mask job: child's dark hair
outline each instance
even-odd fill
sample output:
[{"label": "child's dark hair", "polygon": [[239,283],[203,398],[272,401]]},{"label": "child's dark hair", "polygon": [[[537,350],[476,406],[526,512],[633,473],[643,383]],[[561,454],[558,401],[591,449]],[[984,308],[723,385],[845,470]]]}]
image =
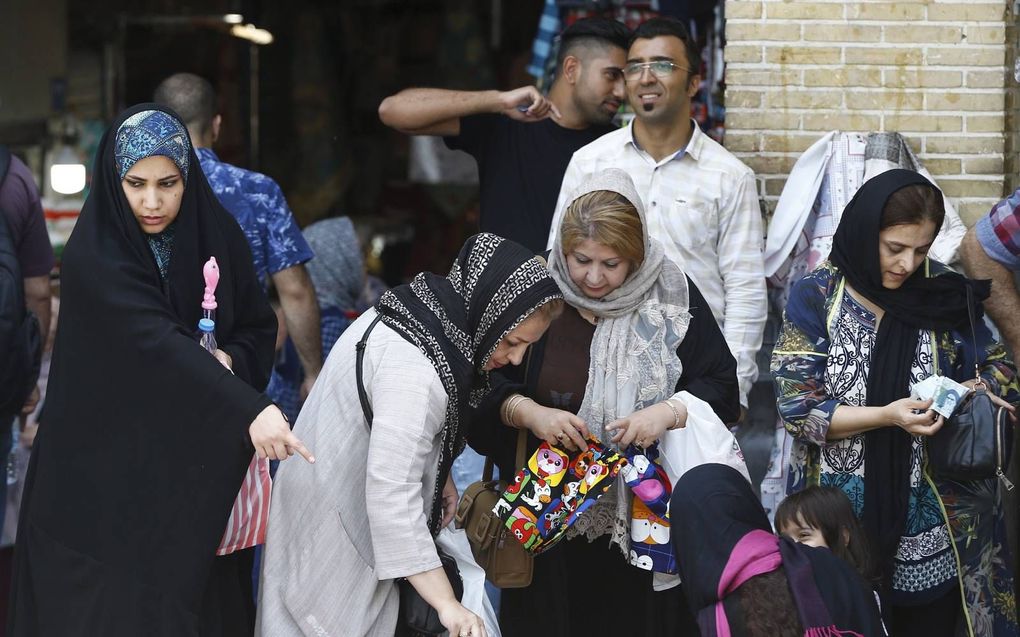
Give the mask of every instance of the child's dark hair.
[{"label": "child's dark hair", "polygon": [[789,526],[799,526],[798,514],[804,523],[819,530],[832,552],[849,563],[866,579],[873,583],[877,580],[867,536],[854,511],[851,503],[843,491],[834,487],[810,487],[786,498],[777,509],[775,517],[776,530]]}]

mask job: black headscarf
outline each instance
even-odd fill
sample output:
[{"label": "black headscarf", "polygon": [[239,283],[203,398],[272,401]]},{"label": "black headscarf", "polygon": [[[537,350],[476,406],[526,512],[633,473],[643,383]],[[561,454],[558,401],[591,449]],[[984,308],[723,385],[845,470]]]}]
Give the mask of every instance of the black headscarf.
[{"label": "black headscarf", "polygon": [[[879,241],[883,212],[889,197],[902,188],[913,185],[927,186],[942,195],[933,184],[918,173],[903,169],[895,169],[880,174],[865,182],[844,210],[834,237],[830,259],[854,290],[884,309],[871,357],[867,388],[867,406],[883,406],[908,396],[911,368],[917,351],[920,330],[949,330],[962,328],[968,324],[967,286],[973,286],[976,302],[988,297],[988,282],[974,282],[954,272],[928,278],[921,266],[896,290],[883,288],[879,252]],[[892,560],[905,527],[910,485],[911,436],[899,427],[886,426],[865,433],[866,448],[863,523],[878,552],[876,562],[886,586],[891,575]],[[975,308],[977,318],[981,316],[980,305]]]},{"label": "black headscarf", "polygon": [[422,272],[409,284],[400,286],[385,293],[376,306],[384,322],[421,350],[434,365],[448,396],[439,469],[429,524],[433,533],[438,533],[441,520],[441,492],[453,461],[463,448],[465,433],[462,427],[469,406],[476,407],[489,388],[488,373],[481,371],[503,337],[544,304],[563,296],[546,267],[525,247],[492,234],[482,233],[469,238],[462,248],[447,277]]},{"label": "black headscarf", "polygon": [[[9,633],[13,635],[196,635],[201,601],[214,554],[253,451],[247,431],[252,420],[271,402],[259,393],[269,379],[277,322],[257,279],[247,241],[233,217],[220,204],[207,183],[193,150],[188,148],[188,170],[166,279],[162,279],[154,256],[124,194],[114,155],[114,135],[124,120],[144,110],[171,110],[145,103],[123,113],[102,138],[97,154],[91,191],[63,254],[61,304],[44,422],[34,446],[20,522]],[[217,290],[217,341],[233,360],[233,375],[198,345],[195,334],[204,288],[202,265],[215,255],[222,275]]]},{"label": "black headscarf", "polygon": [[754,576],[782,569],[789,586],[805,636],[837,634],[883,635],[878,608],[867,585],[851,566],[827,550],[809,547],[775,537],[761,503],[746,479],[732,467],[719,464],[706,464],[691,469],[678,480],[670,500],[671,540],[677,558],[685,594],[704,637],[741,634],[740,627],[747,624],[738,595],[733,594],[743,582]]}]

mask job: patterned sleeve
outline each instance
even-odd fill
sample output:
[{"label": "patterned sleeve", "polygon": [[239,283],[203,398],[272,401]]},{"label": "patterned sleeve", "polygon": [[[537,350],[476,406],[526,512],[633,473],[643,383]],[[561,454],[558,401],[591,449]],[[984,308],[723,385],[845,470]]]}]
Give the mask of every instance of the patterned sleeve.
[{"label": "patterned sleeve", "polygon": [[826,394],[824,376],[828,354],[829,342],[825,320],[825,283],[828,273],[823,270],[817,270],[794,285],[784,315],[783,327],[771,359],[771,371],[774,378],[778,410],[788,431],[798,440],[820,446],[826,443],[827,432],[839,401]]},{"label": "patterned sleeve", "polygon": [[1004,200],[995,205],[989,213],[978,220],[975,225],[975,232],[980,244],[987,255],[1011,270],[1015,271],[1020,270],[1020,190],[1017,190]]},{"label": "patterned sleeve", "polygon": [[257,185],[259,191],[255,197],[255,206],[259,220],[265,234],[266,263],[270,276],[283,270],[309,261],[314,254],[304,237],[278,184],[270,178],[264,176],[264,181]]}]

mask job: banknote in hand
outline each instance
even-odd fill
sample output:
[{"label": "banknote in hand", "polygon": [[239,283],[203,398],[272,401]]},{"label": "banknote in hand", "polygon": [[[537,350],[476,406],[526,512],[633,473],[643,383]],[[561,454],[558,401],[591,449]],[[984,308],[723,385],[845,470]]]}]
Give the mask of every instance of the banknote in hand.
[{"label": "banknote in hand", "polygon": [[916,384],[911,387],[911,397],[920,400],[933,400],[931,409],[948,419],[971,390],[967,387],[946,377],[937,375],[928,378]]}]

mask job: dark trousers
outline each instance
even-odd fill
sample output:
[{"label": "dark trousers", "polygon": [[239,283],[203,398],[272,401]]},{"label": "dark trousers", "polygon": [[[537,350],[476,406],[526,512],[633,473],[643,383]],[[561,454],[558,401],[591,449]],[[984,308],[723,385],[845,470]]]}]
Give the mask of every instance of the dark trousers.
[{"label": "dark trousers", "polygon": [[609,545],[608,537],[604,536],[590,543],[583,537],[566,540],[535,558],[533,579],[530,587],[502,590],[500,625],[503,637],[531,637],[535,635],[554,635],[560,637],[662,637],[695,637],[701,633],[680,586],[664,591],[652,591],[652,572],[639,569],[627,563],[618,547]]},{"label": "dark trousers", "polygon": [[891,610],[891,623],[887,627],[891,635],[898,637],[955,637],[957,622],[961,619],[962,603],[960,591],[957,586],[941,597],[926,604],[915,606],[893,606]]},{"label": "dark trousers", "polygon": [[255,605],[253,596],[252,575],[254,556],[254,547],[214,558],[212,569],[204,598],[200,628],[200,636],[205,637],[250,637],[254,634],[255,620]]}]

